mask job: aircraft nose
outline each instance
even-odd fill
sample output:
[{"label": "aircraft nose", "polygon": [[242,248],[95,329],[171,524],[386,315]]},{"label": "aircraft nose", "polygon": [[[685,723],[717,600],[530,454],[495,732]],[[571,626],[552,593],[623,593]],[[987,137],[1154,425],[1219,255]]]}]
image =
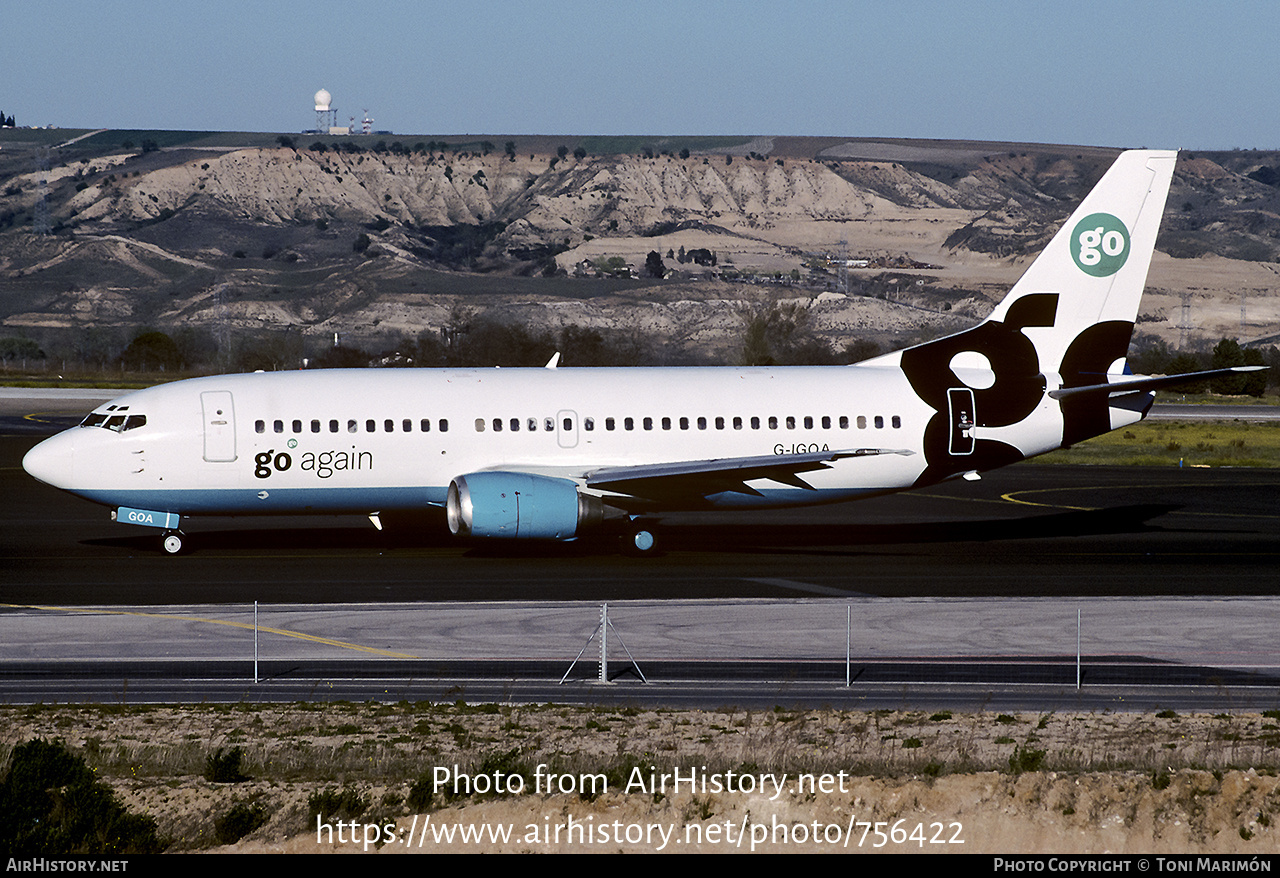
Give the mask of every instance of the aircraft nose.
[{"label": "aircraft nose", "polygon": [[43,441],[31,449],[23,458],[23,467],[31,476],[54,487],[67,488],[71,486],[74,476],[74,439],[67,433],[62,433]]}]

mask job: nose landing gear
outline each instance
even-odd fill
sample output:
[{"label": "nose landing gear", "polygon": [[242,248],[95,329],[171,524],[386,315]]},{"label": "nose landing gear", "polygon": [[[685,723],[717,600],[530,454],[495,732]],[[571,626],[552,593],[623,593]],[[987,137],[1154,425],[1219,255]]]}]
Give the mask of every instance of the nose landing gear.
[{"label": "nose landing gear", "polygon": [[181,530],[168,530],[163,534],[161,545],[163,550],[166,554],[173,555],[183,554],[188,548],[187,541],[187,537]]}]

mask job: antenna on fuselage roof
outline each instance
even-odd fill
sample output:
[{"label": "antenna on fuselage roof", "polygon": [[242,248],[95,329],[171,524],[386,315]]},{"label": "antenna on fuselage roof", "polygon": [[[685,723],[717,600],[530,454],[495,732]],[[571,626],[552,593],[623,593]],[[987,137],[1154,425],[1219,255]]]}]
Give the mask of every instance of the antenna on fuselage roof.
[{"label": "antenna on fuselage roof", "polygon": [[561,355],[559,351],[556,351],[547,363],[544,368],[551,369],[556,369]]}]

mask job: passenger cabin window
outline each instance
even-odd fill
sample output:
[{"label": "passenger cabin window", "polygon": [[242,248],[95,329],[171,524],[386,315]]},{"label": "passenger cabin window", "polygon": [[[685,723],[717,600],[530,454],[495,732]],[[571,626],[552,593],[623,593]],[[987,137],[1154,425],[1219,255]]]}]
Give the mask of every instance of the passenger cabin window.
[{"label": "passenger cabin window", "polygon": [[878,415],[874,417],[874,424],[876,429],[882,429],[884,426],[884,421],[883,416]]},{"label": "passenger cabin window", "polygon": [[339,432],[339,421],[335,419],[331,419],[329,422],[329,432],[334,433]]},{"label": "passenger cabin window", "polygon": [[420,430],[423,432],[430,432],[430,420],[425,418],[420,420]]},{"label": "passenger cabin window", "polygon": [[265,429],[266,429],[264,420],[255,420],[255,432],[259,434],[265,433]]},{"label": "passenger cabin window", "polygon": [[607,417],[605,420],[605,427],[606,431],[615,431],[615,419],[612,417]]},{"label": "passenger cabin window", "polygon": [[896,415],[891,417],[891,426],[896,429],[901,427],[901,417]]},{"label": "passenger cabin window", "polygon": [[292,432],[296,434],[302,433],[303,431],[302,421],[297,419],[292,421]]},{"label": "passenger cabin window", "polygon": [[283,433],[284,431],[284,425],[283,421],[278,419],[273,422],[273,431],[278,434]]},{"label": "passenger cabin window", "polygon": [[321,432],[321,421],[317,419],[313,419],[311,422],[311,433],[317,433]]}]

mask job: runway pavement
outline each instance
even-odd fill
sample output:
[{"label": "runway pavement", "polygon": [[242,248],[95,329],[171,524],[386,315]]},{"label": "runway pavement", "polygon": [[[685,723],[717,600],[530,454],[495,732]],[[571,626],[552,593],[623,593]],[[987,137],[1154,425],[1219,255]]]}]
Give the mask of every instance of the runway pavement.
[{"label": "runway pavement", "polygon": [[[451,540],[442,520],[409,521],[379,534],[363,519],[195,519],[196,553],[175,559],[159,553],[153,532],[110,522],[107,511],[40,485],[21,472],[20,457],[42,434],[79,416],[52,412],[33,418],[10,415],[0,428],[0,623],[0,698],[7,700],[212,700],[320,698],[480,697],[535,700],[657,700],[661,703],[795,703],[896,706],[913,699],[995,706],[1071,704],[1116,709],[1148,704],[1276,707],[1280,662],[1271,635],[1280,616],[1276,571],[1280,542],[1280,474],[1273,471],[1021,466],[919,492],[823,508],[741,515],[671,516],[663,521],[665,552],[650,560],[619,557],[611,543],[464,545]],[[652,679],[645,685],[626,674],[609,686],[556,679],[590,635],[603,601],[610,601],[620,636]],[[252,683],[251,626],[245,621],[255,599],[261,603],[260,683]],[[845,688],[845,607],[852,607],[855,687]],[[1076,610],[1083,618],[1084,689],[1075,689]],[[596,674],[594,645],[574,676]]]},{"label": "runway pavement", "polygon": [[582,602],[516,602],[235,606],[98,607],[8,606],[0,616],[0,695],[6,701],[440,700],[495,698],[505,701],[718,705],[947,706],[963,709],[1144,709],[1157,705],[1179,709],[1268,709],[1280,705],[1280,644],[1274,636],[1280,598],[1192,599],[1134,598],[1048,599],[821,599],[773,600],[655,600],[610,604],[605,681],[599,681],[601,605]]}]

